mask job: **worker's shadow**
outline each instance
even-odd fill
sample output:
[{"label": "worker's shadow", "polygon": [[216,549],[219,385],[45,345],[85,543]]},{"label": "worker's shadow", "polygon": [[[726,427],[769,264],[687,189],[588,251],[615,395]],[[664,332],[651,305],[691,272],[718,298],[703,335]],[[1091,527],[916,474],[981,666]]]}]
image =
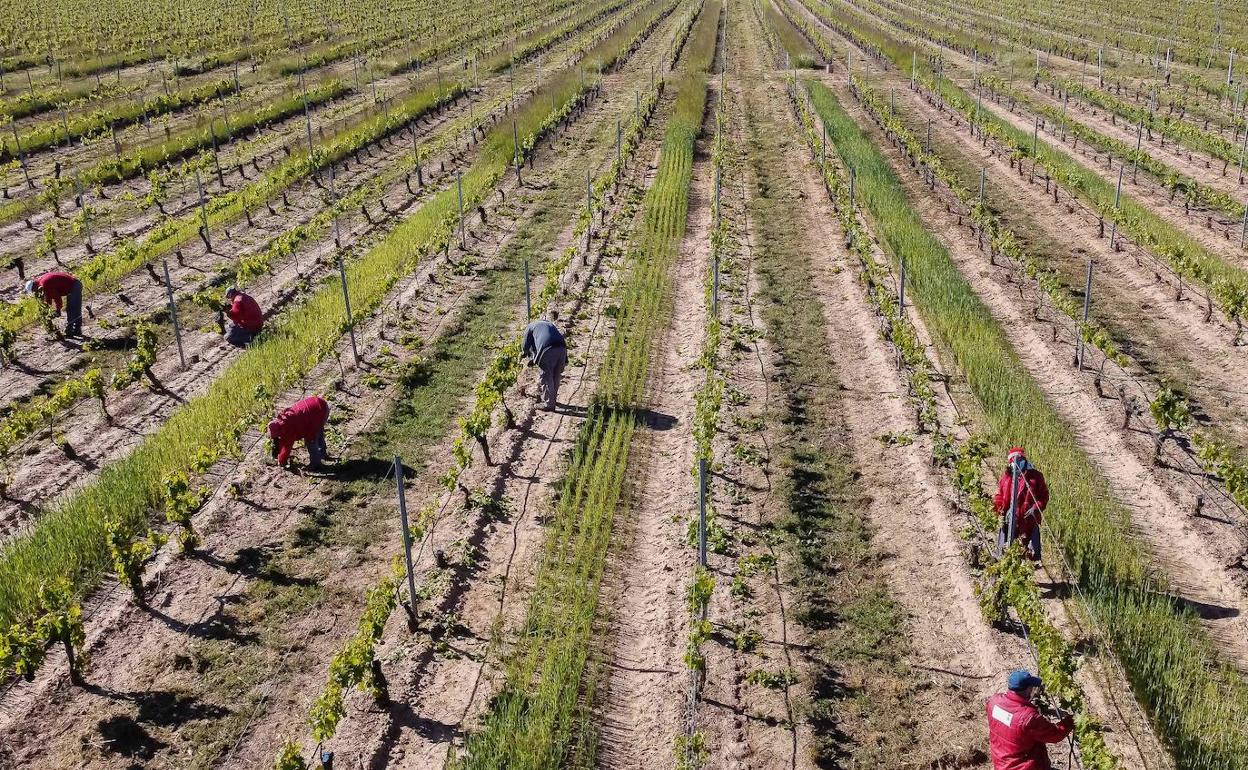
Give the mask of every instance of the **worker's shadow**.
[{"label": "worker's shadow", "polygon": [[1162,594],[1178,611],[1189,610],[1202,620],[1219,620],[1237,617],[1241,614],[1238,608],[1204,602],[1170,594]]},{"label": "worker's shadow", "polygon": [[[311,475],[322,475],[343,481],[370,480],[379,481],[393,474],[394,463],[380,458],[350,458],[326,463],[321,471],[306,471]],[[415,478],[416,470],[404,464],[403,469],[405,479]]]},{"label": "worker's shadow", "polygon": [[[56,341],[64,348],[69,351],[82,352],[89,341],[92,345],[92,349],[97,351],[116,352],[127,352],[135,347],[135,341],[132,337],[117,337],[94,339],[84,339],[60,338]],[[26,363],[20,358],[13,358],[10,365],[24,374],[31,376],[46,376],[62,371],[58,368],[45,369]]]},{"label": "worker's shadow", "polygon": [[653,410],[652,409],[636,409],[636,417],[639,424],[650,430],[659,431],[666,431],[672,429],[677,425],[678,421],[676,417]]},{"label": "worker's shadow", "polygon": [[68,347],[82,348],[89,342],[94,350],[113,352],[126,352],[136,348],[136,340],[129,336],[89,338],[78,341],[66,341]]},{"label": "worker's shadow", "polygon": [[[1199,601],[1170,593],[1158,593],[1157,596],[1168,602],[1179,612],[1189,611],[1202,620],[1219,620],[1237,617],[1241,614],[1239,608]],[[1048,583],[1037,582],[1037,587],[1041,590],[1042,598],[1063,600],[1074,597],[1076,593],[1074,585],[1067,581],[1056,581]]]}]

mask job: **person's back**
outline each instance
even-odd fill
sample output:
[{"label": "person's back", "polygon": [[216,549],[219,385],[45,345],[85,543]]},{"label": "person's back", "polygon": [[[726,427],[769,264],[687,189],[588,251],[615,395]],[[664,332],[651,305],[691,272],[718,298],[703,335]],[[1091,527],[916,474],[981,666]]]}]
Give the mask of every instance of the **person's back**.
[{"label": "person's back", "polygon": [[523,353],[529,357],[531,361],[537,362],[548,348],[566,348],[566,340],[557,327],[551,321],[540,319],[530,323],[526,329],[523,348]]},{"label": "person's back", "polygon": [[263,325],[263,314],[256,300],[248,294],[241,292],[237,292],[234,297],[228,314],[231,320],[245,330],[254,335],[260,331]]},{"label": "person's back", "polygon": [[70,273],[59,271],[51,271],[35,279],[35,283],[50,301],[55,301],[59,307],[59,299],[67,296],[78,279]]},{"label": "person's back", "polygon": [[281,427],[282,433],[293,441],[311,438],[318,434],[324,425],[328,414],[328,404],[321,396],[311,396],[298,402],[280,413],[276,421]]},{"label": "person's back", "polygon": [[989,745],[994,770],[1050,770],[1051,765],[1046,744],[1060,742],[1073,730],[1073,721],[1068,717],[1058,724],[1052,723],[1042,715],[1032,701],[1041,688],[1040,680],[1023,671],[1017,671],[1010,674],[1009,690],[995,695],[987,701],[985,708],[989,726]]},{"label": "person's back", "polygon": [[65,336],[81,336],[83,283],[75,276],[65,271],[50,271],[25,284],[25,291],[36,296],[54,309],[59,315],[64,309],[66,316]]},{"label": "person's back", "polygon": [[273,443],[272,450],[279,466],[285,466],[295,443],[301,440],[305,441],[308,447],[312,467],[319,467],[327,452],[324,435],[324,427],[327,421],[329,410],[328,402],[320,395],[308,397],[283,410],[267,426],[269,435]]}]

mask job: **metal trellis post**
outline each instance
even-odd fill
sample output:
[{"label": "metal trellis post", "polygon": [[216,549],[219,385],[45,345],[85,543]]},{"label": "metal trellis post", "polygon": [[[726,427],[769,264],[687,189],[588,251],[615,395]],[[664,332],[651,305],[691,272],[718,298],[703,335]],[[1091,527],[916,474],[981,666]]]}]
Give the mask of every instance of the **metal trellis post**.
[{"label": "metal trellis post", "polygon": [[201,219],[204,240],[209,252],[213,251],[210,239],[208,222],[206,210],[206,200],[203,189],[202,183],[198,169],[195,172],[195,178],[199,199]]},{"label": "metal trellis post", "polygon": [[905,292],[907,272],[904,254],[900,259],[899,282],[899,308],[903,313],[905,309]]},{"label": "metal trellis post", "polygon": [[412,545],[406,506],[403,467],[401,459],[397,454],[394,458],[394,472],[395,476],[405,558],[407,579],[409,591],[409,612],[414,620],[416,615],[416,593],[414,580],[412,556]]},{"label": "metal trellis post", "polygon": [[1088,322],[1092,289],[1093,261],[1090,259],[1087,266],[1085,293],[1082,315],[1082,322],[1080,327],[1076,330],[1077,346],[1077,369],[1083,370],[1085,344],[1083,342],[1083,330]]},{"label": "metal trellis post", "polygon": [[181,368],[186,370],[186,362],[182,342],[180,326],[178,319],[176,307],[167,260],[162,260],[167,297],[178,350]]},{"label": "metal trellis post", "polygon": [[466,240],[464,222],[464,204],[462,184],[462,171],[457,170],[457,181],[458,213],[459,219],[458,226],[461,243],[461,249],[466,250]]},{"label": "metal trellis post", "polygon": [[348,329],[352,347],[354,361],[358,365],[360,361],[349,297],[349,293],[347,279],[341,250],[337,250],[337,260],[344,300],[344,304]]}]

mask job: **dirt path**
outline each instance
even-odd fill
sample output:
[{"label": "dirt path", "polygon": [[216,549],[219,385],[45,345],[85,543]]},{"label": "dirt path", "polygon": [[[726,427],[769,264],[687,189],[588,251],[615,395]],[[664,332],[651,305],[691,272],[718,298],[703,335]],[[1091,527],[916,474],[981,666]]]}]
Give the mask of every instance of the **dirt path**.
[{"label": "dirt path", "polygon": [[[1134,766],[1165,767],[1165,751],[1161,748],[1112,661],[1087,659],[1079,674],[1079,680],[1088,695],[1090,708],[1111,726],[1107,737],[1111,750]],[[1082,624],[1075,605],[1054,597],[1046,599],[1046,608],[1054,622],[1069,637],[1079,637],[1089,632]],[[848,97],[838,78],[822,78],[837,90],[844,104],[862,125],[868,126],[869,122]],[[919,583],[912,595],[922,601],[923,613],[932,613],[937,603],[927,601],[931,587],[941,582],[927,580]],[[958,399],[969,398],[964,385],[956,376],[947,386]],[[962,525],[961,521],[949,521],[946,507],[940,512],[948,523],[948,531],[955,534]],[[925,517],[913,515],[903,521],[899,520],[893,529],[924,521]],[[1029,664],[1028,656],[1023,652],[1012,657],[1011,666]],[[941,418],[948,424],[962,423],[960,413],[954,412]],[[919,318],[911,311],[910,315],[918,327],[922,338],[929,339]],[[942,631],[931,634],[915,634],[914,638],[930,639],[941,637]],[[978,610],[967,607],[966,616],[978,620]],[[974,642],[953,649],[964,650],[974,649]],[[956,410],[955,402],[949,402],[944,411]],[[930,457],[930,451],[920,454],[923,463]],[[937,359],[929,341],[929,358]],[[973,627],[969,622],[959,628],[964,631]],[[897,541],[890,539],[890,546],[897,548]],[[850,410],[849,414],[860,414],[863,410]],[[826,33],[835,38],[835,33],[825,29]],[[891,483],[895,476],[885,476]],[[924,497],[931,493],[919,492]],[[946,562],[941,566],[953,567]]]},{"label": "dirt path", "polygon": [[[789,228],[812,246],[792,244],[793,258],[808,263],[812,287],[821,303],[827,356],[835,364],[843,389],[836,404],[846,456],[851,458],[861,495],[859,512],[871,526],[871,546],[893,599],[904,612],[905,666],[922,687],[909,692],[910,706],[925,714],[921,724],[908,724],[921,756],[932,762],[986,767],[986,743],[980,708],[989,695],[999,691],[1007,671],[1032,665],[1024,643],[987,627],[979,608],[958,531],[964,524],[953,512],[955,497],[946,480],[931,466],[932,446],[928,435],[914,435],[914,414],[891,351],[880,336],[878,319],[865,301],[856,260],[847,253],[835,213],[802,145],[789,139],[789,188],[796,199]],[[782,84],[771,78],[771,119],[793,132],[793,119],[783,114]],[[889,435],[908,438],[891,443],[880,438]]]},{"label": "dirt path", "polygon": [[[1113,661],[1086,659],[1079,676],[1093,712],[1111,726],[1107,741],[1115,755],[1140,766],[1163,767],[1167,765],[1166,753],[1152,735],[1146,719],[1137,707]],[[972,258],[967,252],[974,252],[973,241],[957,233],[957,225],[946,218],[943,205],[931,197],[918,179],[910,174],[908,167],[896,157],[896,153],[843,86],[833,86],[845,108],[893,161],[895,169],[910,193],[911,202],[961,265]],[[1034,328],[1027,328],[1027,343],[1019,346],[1024,365],[1037,374],[1033,367],[1041,367],[1055,379],[1052,391],[1054,406],[1065,416],[1075,407],[1087,408],[1086,419],[1096,419],[1096,406],[1082,396],[1083,387],[1066,379],[1071,376],[1059,361],[1067,356],[1063,353],[1056,362],[1046,357],[1045,344]],[[1051,619],[1067,638],[1079,638],[1096,632],[1087,626],[1076,605],[1067,606],[1064,600],[1048,596],[1045,603]],[[1137,483],[1149,491],[1160,494],[1156,486],[1151,484],[1146,471],[1139,476],[1119,481],[1118,491]],[[978,292],[984,290],[979,274],[972,270],[963,270]],[[1101,455],[1091,454],[1093,461],[1102,467],[1116,459],[1106,452]],[[1112,441],[1115,437],[1096,434],[1094,428],[1080,434],[1081,439],[1094,434],[1095,439]],[[996,312],[994,297],[980,295]],[[1019,317],[1016,325],[1026,327],[1026,321]],[[1182,519],[1168,522],[1181,528]],[[962,393],[963,384],[959,383],[954,392]],[[1127,452],[1127,462],[1135,459]],[[968,393],[957,398],[970,398]]]},{"label": "dirt path", "polygon": [[[1032,303],[1020,299],[1017,292],[984,277],[986,260],[936,198],[925,193],[921,182],[913,173],[901,176],[917,209],[933,232],[948,246],[956,264],[1002,326],[1011,329],[1015,348],[1025,368],[1049,396],[1049,402],[1068,425],[1073,427],[1077,442],[1110,484],[1116,498],[1126,502],[1131,511],[1135,531],[1147,540],[1158,562],[1166,566],[1179,595],[1197,607],[1206,606],[1209,611],[1200,613],[1225,654],[1242,669],[1248,669],[1248,621],[1242,614],[1248,599],[1227,575],[1225,559],[1215,556],[1190,525],[1186,510],[1177,506],[1147,463],[1140,458],[1141,443],[1120,430],[1121,411],[1116,403],[1096,396],[1086,379],[1069,366],[1071,347],[1063,341],[1056,344],[1046,329],[1032,320]],[[888,153],[900,176],[905,165],[894,150]]]},{"label": "dirt path", "polygon": [[[695,144],[686,229],[673,270],[672,313],[651,365],[645,418],[629,456],[630,486],[627,513],[616,520],[612,551],[603,579],[604,605],[610,624],[604,691],[596,716],[600,732],[598,767],[643,770],[670,765],[675,738],[682,733],[689,673],[682,660],[688,619],[683,593],[692,573],[694,559],[686,542],[688,514],[696,505],[696,489],[689,474],[694,455],[692,433],[694,394],[702,382],[695,367],[705,332],[703,282],[709,254],[711,164],[709,131],[714,131],[713,116],[704,121],[702,135]],[[713,114],[714,94],[708,98],[707,115]]]},{"label": "dirt path", "polygon": [[[728,7],[727,94],[719,94],[724,103],[722,192],[719,200],[724,229],[719,255],[719,316],[721,331],[717,370],[727,393],[720,406],[717,430],[711,443],[712,462],[708,482],[712,527],[724,530],[708,550],[708,569],[716,581],[707,613],[715,632],[703,648],[707,669],[692,727],[704,735],[709,767],[742,768],[748,767],[805,768],[814,767],[812,724],[800,715],[808,708],[808,691],[815,676],[807,658],[808,640],[794,618],[799,603],[777,534],[789,512],[782,489],[787,432],[782,423],[781,355],[772,342],[763,316],[772,310],[760,299],[759,255],[770,246],[755,219],[752,196],[762,183],[755,169],[758,125],[751,119],[766,109],[766,77],[773,67],[752,8],[741,2]],[[750,679],[767,672],[780,674],[777,688]],[[782,133],[783,127],[770,124],[767,129]]]},{"label": "dirt path", "polygon": [[[1200,372],[1199,376],[1183,377],[1197,392],[1222,393],[1233,399],[1239,390],[1237,370],[1248,361],[1242,348],[1228,345],[1231,332],[1215,313],[1210,324],[1203,321],[1207,306],[1204,297],[1187,285],[1183,300],[1176,303],[1177,285],[1171,272],[1129,251],[1115,252],[1109,248],[1107,239],[1097,238],[1096,220],[1064,198],[1057,204],[1044,192],[1041,178],[1031,183],[1011,168],[998,149],[967,137],[964,123],[945,120],[933,135],[938,147],[966,165],[989,169],[987,193],[999,217],[1027,238],[1029,247],[1050,250],[1048,255],[1073,285],[1088,257],[1096,261],[1094,315],[1108,304],[1115,311],[1102,315],[1118,317],[1115,325],[1126,330],[1132,346],[1130,353],[1148,367],[1168,365],[1179,371]],[[902,111],[902,118],[916,131],[927,118],[937,121],[937,113],[926,100],[911,97],[897,87],[893,91],[916,112]],[[1082,227],[1077,232],[1069,226],[1073,219]]]}]

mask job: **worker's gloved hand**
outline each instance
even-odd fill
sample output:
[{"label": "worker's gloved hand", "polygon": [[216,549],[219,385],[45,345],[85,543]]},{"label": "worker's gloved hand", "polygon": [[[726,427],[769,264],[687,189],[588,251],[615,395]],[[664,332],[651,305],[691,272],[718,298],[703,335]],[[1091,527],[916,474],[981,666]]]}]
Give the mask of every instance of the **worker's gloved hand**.
[{"label": "worker's gloved hand", "polygon": [[1073,730],[1075,726],[1074,716],[1070,714],[1066,714],[1062,719],[1060,723],[1061,726],[1069,730]]}]

